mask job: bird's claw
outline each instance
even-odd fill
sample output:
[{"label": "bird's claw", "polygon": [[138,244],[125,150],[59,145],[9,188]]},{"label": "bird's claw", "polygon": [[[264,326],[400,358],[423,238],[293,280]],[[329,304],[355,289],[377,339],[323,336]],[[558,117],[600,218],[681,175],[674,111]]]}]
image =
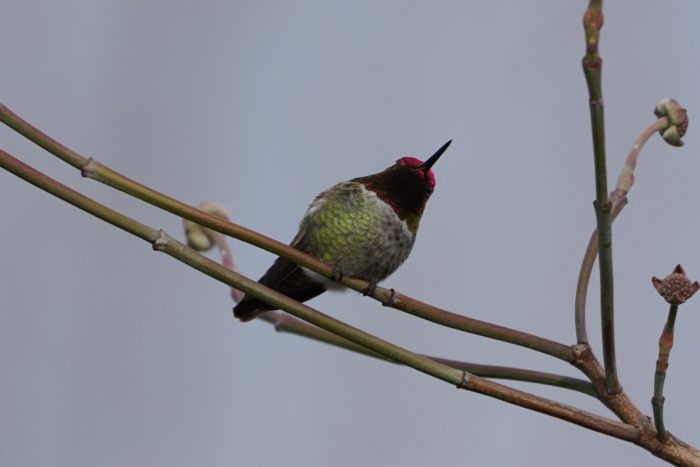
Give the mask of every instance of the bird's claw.
[{"label": "bird's claw", "polygon": [[372,295],[374,294],[377,286],[377,282],[370,282],[366,288],[361,292],[363,296],[367,296]]},{"label": "bird's claw", "polygon": [[344,275],[343,274],[338,268],[334,266],[331,270],[330,279],[335,282],[340,282],[342,279]]}]

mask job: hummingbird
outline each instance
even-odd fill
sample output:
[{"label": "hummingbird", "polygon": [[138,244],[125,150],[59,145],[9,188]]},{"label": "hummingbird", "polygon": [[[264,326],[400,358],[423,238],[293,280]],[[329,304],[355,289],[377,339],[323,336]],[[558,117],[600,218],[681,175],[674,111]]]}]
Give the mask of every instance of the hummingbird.
[{"label": "hummingbird", "polygon": [[[427,201],[435,187],[435,177],[431,168],[451,144],[451,139],[424,162],[414,157],[401,157],[391,166],[380,172],[338,183],[321,192],[313,198],[300,223],[299,230],[290,245],[317,258],[332,267],[334,277],[348,276],[365,280],[370,284],[364,293],[369,293],[400,266],[407,258],[413,247],[420,221]],[[279,256],[258,282],[301,302],[305,302],[328,290],[344,289],[341,284],[300,266],[285,258]],[[252,320],[260,314],[275,308],[247,294],[234,308],[234,316],[244,322]]]}]

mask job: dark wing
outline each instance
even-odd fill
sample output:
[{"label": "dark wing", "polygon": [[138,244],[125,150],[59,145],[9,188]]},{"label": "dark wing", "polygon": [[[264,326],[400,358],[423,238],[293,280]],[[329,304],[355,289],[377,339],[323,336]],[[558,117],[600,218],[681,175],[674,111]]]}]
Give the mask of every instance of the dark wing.
[{"label": "dark wing", "polygon": [[[259,280],[258,282],[271,288],[300,302],[304,302],[325,292],[326,288],[319,282],[310,278],[300,266],[282,257],[278,257],[273,264]],[[256,298],[247,295],[233,308],[234,316],[244,322],[254,319],[260,313],[275,309],[274,307]],[[306,229],[302,228],[290,245],[304,251],[309,251],[305,234]]]}]

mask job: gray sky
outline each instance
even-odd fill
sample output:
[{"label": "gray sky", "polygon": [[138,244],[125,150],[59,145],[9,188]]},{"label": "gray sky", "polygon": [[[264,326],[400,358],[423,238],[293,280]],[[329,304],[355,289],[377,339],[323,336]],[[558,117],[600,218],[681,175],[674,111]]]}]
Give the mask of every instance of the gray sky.
[{"label": "gray sky", "polygon": [[[572,303],[579,263],[594,221],[592,164],[587,96],[580,66],[584,46],[581,22],[585,1],[489,2],[255,2],[75,1],[5,0],[0,18],[0,100],[66,145],[183,201],[219,200],[228,206],[237,222],[283,241],[291,240],[306,205],[316,192],[336,182],[382,170],[400,156],[426,157],[451,137],[455,143],[435,167],[438,188],[429,202],[411,259],[384,284],[445,308],[570,343],[574,340]],[[234,465],[238,466],[537,465],[661,465],[660,461],[632,445],[441,383],[416,372],[273,331],[263,323],[240,324],[232,319],[230,299],[223,285],[152,251],[148,245],[0,171],[0,208],[4,218],[0,232],[0,463],[4,466]],[[697,139],[691,124],[684,149],[673,149],[655,138],[643,153],[630,202],[614,229],[619,370],[625,389],[648,414],[658,337],[667,309],[650,284],[651,275],[664,276],[680,261],[692,277],[700,279]],[[610,179],[613,183],[634,137],[653,119],[652,108],[661,97],[674,96],[693,113],[700,105],[698,1],[609,1],[602,41]],[[322,296],[310,303],[326,312],[414,350],[457,359],[534,368],[577,376],[571,367],[538,354],[428,324],[353,293]],[[682,307],[666,390],[667,427],[698,446],[697,361],[700,300]],[[3,127],[0,147],[87,194],[153,226],[181,236],[179,220],[92,182]],[[241,271],[257,279],[275,257],[233,240]],[[597,401],[561,390],[517,385],[604,414]],[[589,318],[591,334],[598,336],[596,282],[594,275]]]}]

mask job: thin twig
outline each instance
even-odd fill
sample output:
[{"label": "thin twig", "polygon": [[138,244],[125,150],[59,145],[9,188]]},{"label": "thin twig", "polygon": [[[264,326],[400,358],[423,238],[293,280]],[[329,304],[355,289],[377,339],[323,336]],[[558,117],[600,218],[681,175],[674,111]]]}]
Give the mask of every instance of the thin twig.
[{"label": "thin twig", "polygon": [[[426,357],[454,368],[462,369],[480,377],[513,380],[541,384],[577,391],[593,397],[597,397],[596,391],[592,384],[586,380],[555,374],[518,368],[492,365],[485,365],[426,355]],[[365,355],[396,363],[378,354],[319,328],[298,319],[286,313],[272,311],[261,314],[258,319],[269,322],[274,326],[276,331],[289,333],[301,336]]]},{"label": "thin twig", "polygon": [[[668,125],[668,118],[662,117],[651,124],[637,137],[630,150],[620,173],[616,187],[610,198],[612,203],[611,222],[615,220],[627,203],[627,195],[635,181],[634,172],[640,152],[650,137]],[[598,232],[596,228],[592,233],[582,261],[577,284],[575,303],[575,326],[578,344],[588,343],[586,324],[586,301],[589,281],[598,251]]]},{"label": "thin twig", "polygon": [[590,0],[583,19],[586,42],[586,53],[582,61],[583,68],[589,92],[589,103],[593,141],[596,188],[596,198],[595,205],[599,243],[599,262],[601,291],[601,319],[603,350],[607,387],[608,393],[613,394],[621,390],[616,368],[614,321],[614,295],[612,254],[611,205],[608,195],[605,147],[604,118],[601,77],[602,62],[598,49],[600,33],[603,23],[602,0]]},{"label": "thin twig", "polygon": [[641,151],[648,140],[656,133],[669,126],[669,119],[666,117],[659,118],[643,130],[634,142],[627,156],[622,170],[618,178],[615,189],[611,196],[613,206],[621,201],[630,191],[635,181],[634,173]]},{"label": "thin twig", "polygon": [[611,426],[608,419],[592,413],[582,411],[563,404],[551,408],[551,401],[511,388],[502,385],[482,378],[471,378],[467,377],[459,387],[496,398],[512,404],[538,411],[542,406],[546,406],[549,415],[597,431],[604,428],[606,434],[626,441],[637,442],[641,435],[640,429],[632,425],[616,422]]},{"label": "thin twig", "polygon": [[678,309],[677,303],[670,305],[668,317],[659,340],[659,353],[656,366],[654,381],[654,392],[652,400],[652,406],[655,426],[656,426],[658,439],[663,442],[666,438],[667,434],[664,423],[663,410],[665,399],[663,392],[666,375],[669,363],[670,353],[673,345],[674,335],[674,327]]},{"label": "thin twig", "polygon": [[[596,228],[592,233],[583,258],[579,273],[577,284],[575,299],[575,327],[578,344],[589,344],[588,339],[586,321],[586,303],[589,281],[598,252],[598,232]],[[614,221],[628,201],[624,197],[620,202],[613,205],[612,220]]]}]

